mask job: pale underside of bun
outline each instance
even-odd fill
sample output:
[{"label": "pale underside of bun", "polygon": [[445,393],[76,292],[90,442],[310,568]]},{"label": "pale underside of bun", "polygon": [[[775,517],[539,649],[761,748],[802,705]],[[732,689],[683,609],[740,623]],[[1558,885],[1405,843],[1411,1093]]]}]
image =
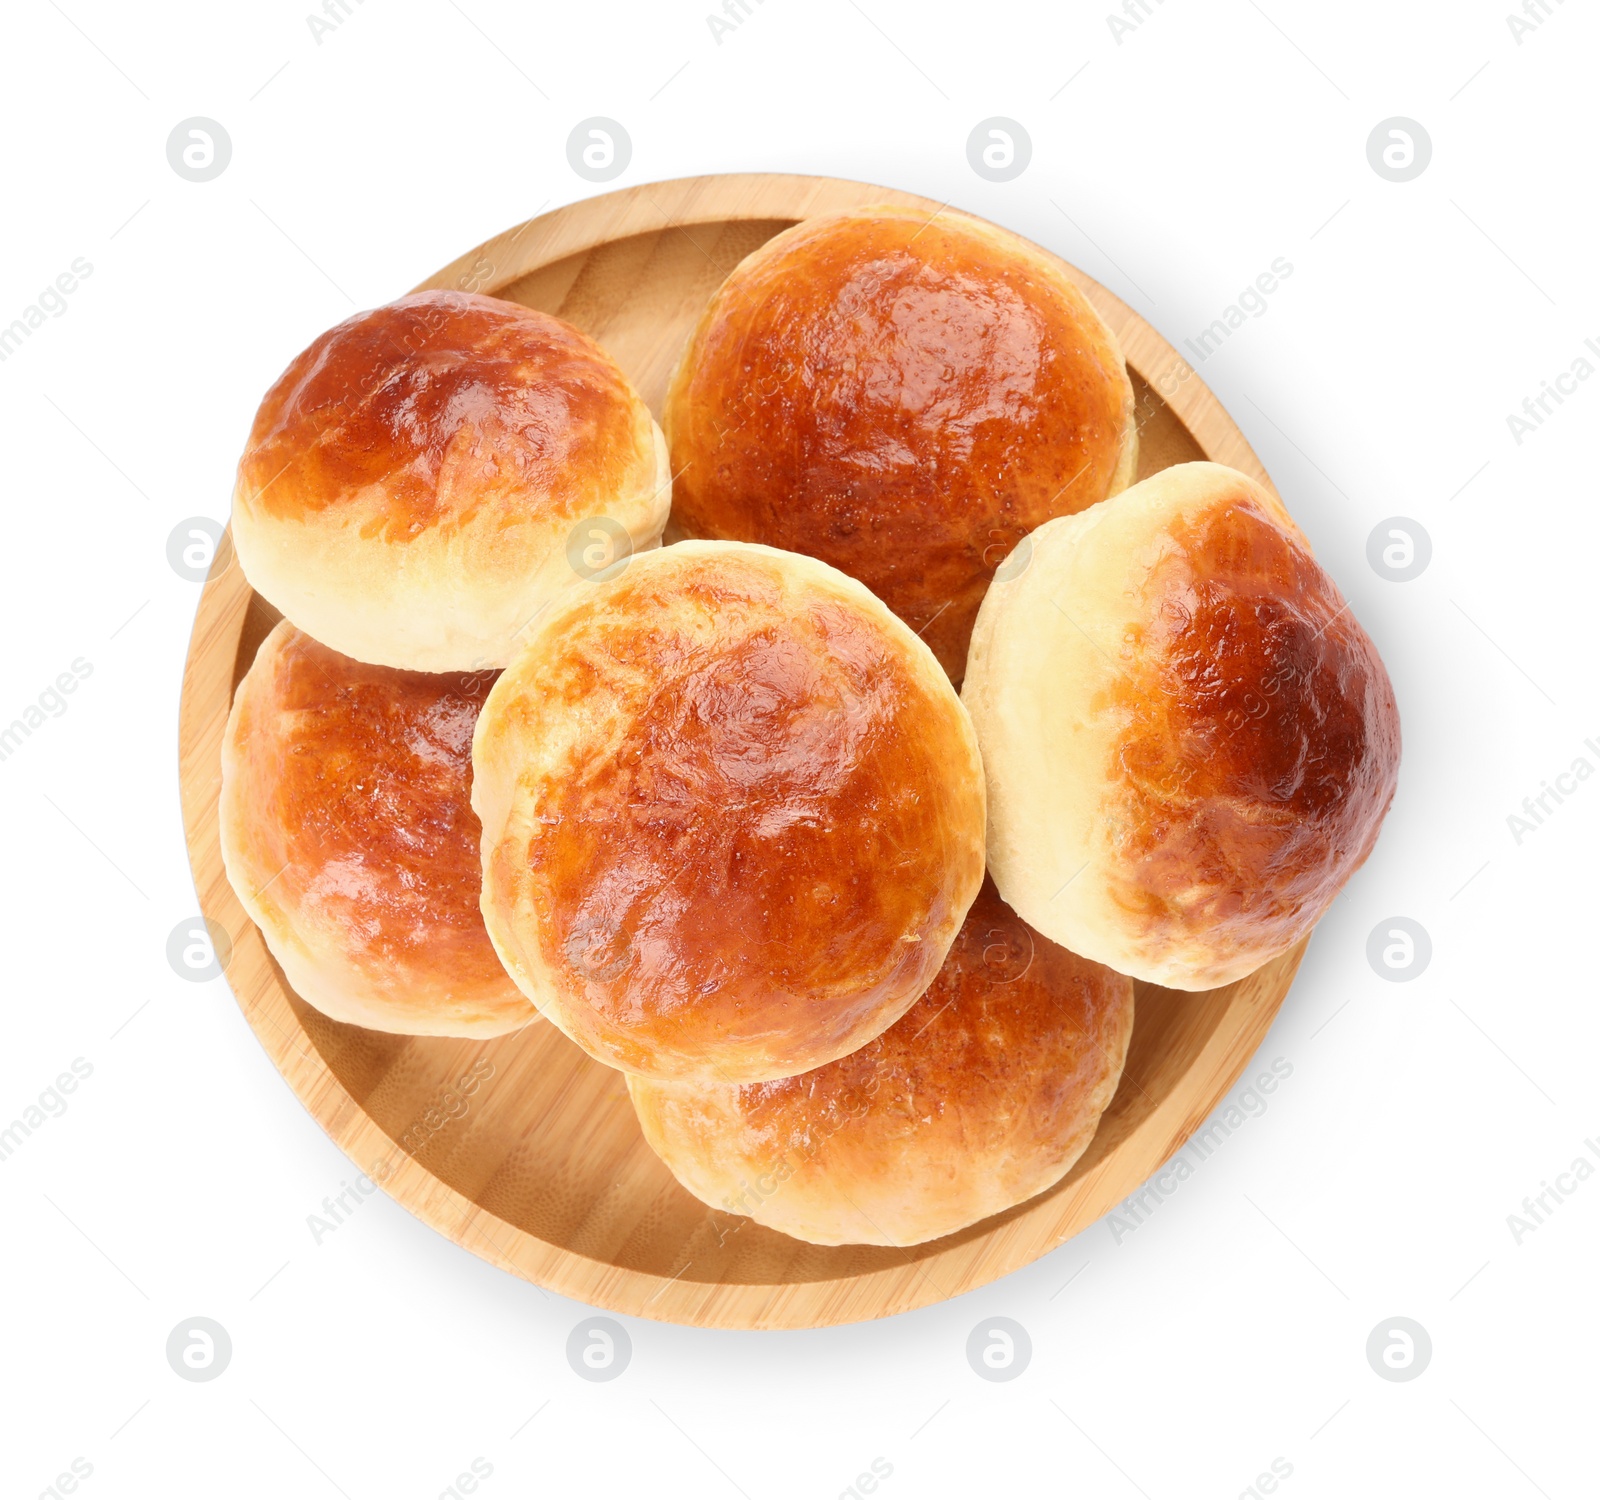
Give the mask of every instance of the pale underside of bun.
[{"label": "pale underside of bun", "polygon": [[264,400],[240,465],[233,501],[233,539],[252,586],[311,636],[354,659],[422,672],[467,671],[504,666],[540,611],[563,589],[591,575],[596,544],[615,557],[656,546],[670,509],[670,469],[664,436],[613,360],[579,331],[545,314],[485,296],[433,293],[405,298],[332,329],[295,360]]},{"label": "pale underside of bun", "polygon": [[1241,978],[1302,939],[1371,849],[1395,787],[1400,737],[1393,693],[1378,654],[1274,494],[1220,464],[1196,463],[1172,467],[1087,512],[1048,523],[1030,536],[988,593],[974,632],[963,695],[978,731],[990,788],[989,865],[1000,891],[1028,922],[1071,949],[1141,979],[1179,989],[1202,991]]},{"label": "pale underside of bun", "polygon": [[657,547],[670,509],[670,473],[664,439],[652,421],[649,469],[627,490],[594,494],[575,515],[536,517],[503,530],[435,531],[404,542],[380,543],[370,537],[388,503],[381,487],[353,501],[338,524],[319,524],[313,536],[257,522],[235,495],[234,541],[242,565],[254,588],[307,633],[355,659],[403,669],[441,673],[503,668],[543,609],[559,594],[587,577],[582,554],[599,545],[618,558]]}]

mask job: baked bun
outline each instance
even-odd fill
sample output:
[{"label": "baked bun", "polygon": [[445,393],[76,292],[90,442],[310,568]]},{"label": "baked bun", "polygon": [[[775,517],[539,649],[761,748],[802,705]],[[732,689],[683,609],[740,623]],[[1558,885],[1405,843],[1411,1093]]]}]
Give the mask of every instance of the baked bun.
[{"label": "baked bun", "polygon": [[1031,535],[989,591],[974,632],[963,694],[983,748],[989,788],[989,866],[1002,895],[1031,925],[1074,950],[1138,978],[1186,991],[1211,988],[1242,977],[1303,938],[1371,850],[1396,787],[1401,737],[1393,689],[1376,649],[1274,494],[1219,464],[1189,463],[1168,469],[1086,513],[1050,522]]},{"label": "baked bun", "polygon": [[559,319],[510,302],[468,293],[424,292],[357,315],[322,335],[295,359],[262,401],[239,467],[233,505],[233,541],[249,582],[298,626],[340,652],[365,661],[429,673],[504,666],[528,621],[561,589],[626,552],[656,544],[669,509],[670,486],[664,441],[640,398],[599,345]]},{"label": "baked bun", "polygon": [[675,479],[674,521],[688,535],[759,542],[819,557],[866,583],[929,644],[951,677],[959,683],[973,620],[994,569],[1026,533],[1053,517],[1082,510],[1131,483],[1137,459],[1133,393],[1116,340],[1057,259],[1013,234],[956,213],[877,207],[802,221],[744,258],[712,298],[673,376],[663,413]]},{"label": "baked bun", "polygon": [[658,1078],[745,1083],[805,1071],[856,1049],[897,1020],[935,975],[983,878],[984,793],[976,742],[959,700],[928,649],[862,586],[816,560],[744,544],[685,542],[635,557],[620,576],[558,598],[488,697],[475,734],[473,803],[483,824],[484,918],[504,964],[526,994],[581,1047],[611,1067]]},{"label": "baked bun", "polygon": [[479,826],[470,804],[472,730],[494,674],[465,678],[408,673],[360,663],[329,650],[284,620],[268,635],[237,690],[223,741],[219,839],[229,880],[297,994],[334,1020],[384,1032],[470,1037],[494,1037],[529,1024],[538,1014],[501,968],[479,912]]},{"label": "baked bun", "polygon": [[1129,979],[1067,951],[1034,932],[1009,909],[987,880],[933,985],[894,1026],[853,1054],[802,1075],[759,1084],[699,1087],[629,1078],[629,1089],[646,1139],[685,1188],[708,1204],[812,1243],[910,1245],[941,1237],[1026,1200],[1057,1183],[1085,1151],[1120,1079],[1133,1023],[1133,985]]}]

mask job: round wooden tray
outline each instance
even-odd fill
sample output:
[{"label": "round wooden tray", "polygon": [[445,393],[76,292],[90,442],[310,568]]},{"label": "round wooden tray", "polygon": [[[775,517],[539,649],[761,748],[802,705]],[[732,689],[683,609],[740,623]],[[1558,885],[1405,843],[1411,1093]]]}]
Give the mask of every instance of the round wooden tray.
[{"label": "round wooden tray", "polygon": [[[910,1249],[811,1246],[703,1205],[679,1187],[640,1136],[621,1075],[592,1061],[547,1022],[494,1042],[391,1036],[330,1022],[295,996],[225,879],[217,832],[220,745],[233,691],[278,613],[252,592],[224,542],[202,595],[185,669],[180,722],[181,789],[187,840],[202,912],[233,940],[227,977],[250,1025],[306,1108],[359,1167],[420,1219],[479,1256],[552,1290],[613,1311],[711,1327],[792,1328],[878,1318],[958,1295],[1025,1265],[1100,1218],[1170,1157],[1221,1100],[1256,1049],[1290,986],[1305,944],[1241,982],[1200,995],[1139,984],[1133,1042],[1121,1086],[1087,1154],[1053,1191],[948,1238]],[[941,212],[941,205],[903,192],[827,178],[752,173],[634,186],[532,219],[463,256],[422,285],[487,292],[561,315],[607,347],[658,415],[670,369],[705,302],[737,260],[782,229],[808,215],[881,202]],[[1066,267],[1119,337],[1138,393],[1142,477],[1180,461],[1209,457],[1270,483],[1252,451],[1213,395],[1156,331],[1088,276]]]}]

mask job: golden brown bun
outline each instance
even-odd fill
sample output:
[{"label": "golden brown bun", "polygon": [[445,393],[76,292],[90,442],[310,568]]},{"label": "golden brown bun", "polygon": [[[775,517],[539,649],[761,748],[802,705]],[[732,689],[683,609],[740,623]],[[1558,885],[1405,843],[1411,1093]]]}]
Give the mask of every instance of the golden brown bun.
[{"label": "golden brown bun", "polygon": [[1396,787],[1401,735],[1393,690],[1376,649],[1276,498],[1250,478],[1217,464],[1191,463],[1170,468],[1084,514],[1051,522],[1032,534],[990,589],[974,632],[964,691],[982,745],[989,785],[989,867],[1002,894],[1031,925],[1074,950],[1141,979],[1178,989],[1203,990],[1240,978],[1304,937],[1371,850]]},{"label": "golden brown bun", "polygon": [[685,1188],[708,1204],[812,1243],[912,1245],[948,1234],[1035,1196],[1060,1180],[1086,1149],[1120,1079],[1133,1023],[1133,982],[1038,936],[1010,910],[987,881],[934,983],[900,1021],[861,1050],[801,1076],[742,1086],[697,1087],[629,1078],[629,1089],[646,1138]]},{"label": "golden brown bun", "polygon": [[672,379],[663,415],[675,478],[674,520],[688,535],[760,542],[817,556],[864,582],[926,640],[953,679],[959,683],[973,621],[993,570],[1023,536],[1044,521],[1094,504],[1132,481],[1136,455],[1133,393],[1116,340],[1056,259],[1013,234],[957,213],[876,207],[807,220],[778,235],[740,262],[710,301]]},{"label": "golden brown bun", "polygon": [[644,405],[608,356],[589,338],[558,319],[507,301],[466,293],[426,292],[357,315],[319,337],[296,358],[263,400],[239,465],[233,512],[233,540],[249,582],[301,628],[341,652],[364,661],[432,673],[504,666],[530,619],[561,589],[589,574],[598,548],[626,552],[656,545],[669,510],[670,486],[664,441]]},{"label": "golden brown bun", "polygon": [[747,1081],[798,1073],[856,1049],[895,1021],[932,980],[983,878],[983,774],[967,714],[928,649],[862,586],[816,560],[745,544],[685,542],[636,557],[618,578],[572,590],[554,604],[489,696],[475,733],[473,803],[483,823],[484,917],[502,960],[527,995],[590,1055],[622,1070],[660,1078]]},{"label": "golden brown bun", "polygon": [[378,1031],[487,1038],[519,1029],[538,1017],[496,958],[479,912],[479,826],[470,804],[472,730],[494,674],[439,677],[365,665],[330,650],[283,621],[267,636],[237,691],[223,742],[219,837],[229,880],[298,995],[333,1019]]}]

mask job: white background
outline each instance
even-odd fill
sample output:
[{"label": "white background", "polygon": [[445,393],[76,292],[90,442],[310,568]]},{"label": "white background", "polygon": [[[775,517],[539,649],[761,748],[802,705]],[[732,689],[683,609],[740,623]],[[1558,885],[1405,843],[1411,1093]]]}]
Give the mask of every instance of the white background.
[{"label": "white background", "polygon": [[[82,657],[93,674],[0,768],[5,839],[7,1044],[0,1051],[0,1125],[81,1056],[93,1075],[1,1165],[0,1473],[5,1495],[39,1496],[78,1458],[86,1496],[440,1497],[477,1457],[494,1469],[479,1495],[841,1496],[876,1457],[893,1467],[878,1495],[1241,1496],[1276,1457],[1293,1467],[1278,1495],[1593,1496],[1598,1183],[1587,1180],[1519,1244],[1507,1218],[1600,1136],[1593,945],[1599,777],[1516,844],[1506,818],[1600,737],[1594,666],[1595,380],[1517,445],[1505,419],[1597,339],[1593,9],[1562,3],[1518,44],[1501,0],[1166,0],[1117,42],[1098,3],[984,5],[941,13],[911,0],[765,0],[718,44],[701,0],[524,7],[502,0],[366,0],[317,44],[301,0],[243,5],[13,0],[4,11],[2,325],[81,256],[93,272],[0,368],[5,512],[1,723]],[[568,168],[567,132],[592,114],[624,122],[634,156],[612,187],[693,173],[770,169],[874,179],[990,216],[1084,266],[1177,343],[1207,325],[1278,256],[1294,274],[1200,371],[1241,424],[1391,667],[1406,733],[1400,792],[1376,854],[1331,911],[1261,1056],[1294,1068],[1268,1105],[1120,1244],[1103,1222],[1024,1271],[971,1295],[884,1323],[788,1334],[723,1334],[629,1320],[633,1364],[610,1385],[579,1381],[563,1351],[585,1309],[478,1263],[379,1195],[318,1246],[305,1221],[352,1170],[288,1091],[220,982],[186,984],[166,963],[166,935],[195,909],[176,796],[177,687],[199,590],[167,566],[166,537],[187,516],[225,517],[233,465],[258,398],[289,357],[329,323],[394,296],[505,226],[599,190]],[[179,1381],[163,1356],[169,1329],[198,1313],[229,1329],[233,1363],[211,1384]],[[1002,1313],[1030,1331],[1032,1365],[1007,1384],[978,1380],[964,1358],[969,1331]],[[1374,1324],[1404,1314],[1430,1331],[1432,1363],[1408,1384],[1379,1379],[1363,1352]],[[234,158],[214,182],[182,181],[165,157],[171,127],[198,114],[227,127]],[[1435,151],[1425,174],[1396,185],[1368,166],[1368,132],[1396,114],[1423,122]],[[994,114],[1021,121],[1034,143],[1027,171],[996,185],[968,166],[967,134]],[[1385,983],[1366,961],[1367,934],[1396,914],[1427,928],[1433,960],[1411,983]],[[1373,526],[1398,514],[1431,534],[1433,561],[1415,582],[1386,582],[1366,561]]]}]

